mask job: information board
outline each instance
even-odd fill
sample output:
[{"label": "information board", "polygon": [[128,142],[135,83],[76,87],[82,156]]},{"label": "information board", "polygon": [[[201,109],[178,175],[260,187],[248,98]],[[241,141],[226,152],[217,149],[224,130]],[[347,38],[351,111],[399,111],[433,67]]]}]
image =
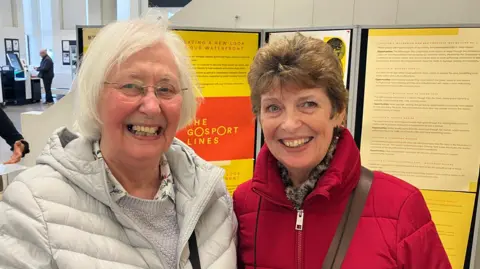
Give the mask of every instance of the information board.
[{"label": "information board", "polygon": [[360,148],[363,165],[373,170],[379,170],[396,176],[421,189],[439,233],[454,268],[463,268],[467,251],[479,175],[480,153],[480,91],[480,28],[419,28],[417,29],[362,29],[360,69],[355,130],[355,138]]}]

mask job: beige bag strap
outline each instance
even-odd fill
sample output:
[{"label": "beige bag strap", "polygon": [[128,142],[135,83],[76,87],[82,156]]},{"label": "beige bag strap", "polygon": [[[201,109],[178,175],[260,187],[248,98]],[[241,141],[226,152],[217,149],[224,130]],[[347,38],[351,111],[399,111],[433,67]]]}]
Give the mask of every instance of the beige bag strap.
[{"label": "beige bag strap", "polygon": [[370,188],[373,180],[373,172],[366,168],[362,167],[359,181],[350,198],[341,220],[329,248],[323,264],[322,269],[340,269],[352,239],[369,193]]}]

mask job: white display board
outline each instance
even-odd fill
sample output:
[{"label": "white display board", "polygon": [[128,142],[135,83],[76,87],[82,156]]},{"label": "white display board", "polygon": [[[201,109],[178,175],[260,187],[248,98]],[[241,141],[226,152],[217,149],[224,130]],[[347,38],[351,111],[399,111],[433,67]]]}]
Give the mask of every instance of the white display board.
[{"label": "white display board", "polygon": [[289,38],[293,37],[297,33],[301,33],[302,35],[317,38],[322,40],[333,46],[342,63],[344,76],[344,84],[348,86],[349,70],[351,47],[351,41],[352,29],[347,29],[343,30],[320,30],[304,31],[272,32],[268,33],[268,42],[270,42],[284,38]]}]

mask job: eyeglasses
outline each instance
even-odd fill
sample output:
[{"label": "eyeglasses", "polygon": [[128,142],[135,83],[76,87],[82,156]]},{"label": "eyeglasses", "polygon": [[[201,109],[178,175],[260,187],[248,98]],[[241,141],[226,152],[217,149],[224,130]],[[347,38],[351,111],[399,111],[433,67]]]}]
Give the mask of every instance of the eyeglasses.
[{"label": "eyeglasses", "polygon": [[188,90],[187,88],[179,89],[168,83],[161,83],[157,85],[148,85],[144,86],[137,83],[118,83],[105,81],[104,84],[110,85],[114,85],[125,95],[133,98],[142,97],[146,95],[148,91],[148,88],[152,87],[157,98],[166,100],[171,99],[177,95],[182,91]]}]

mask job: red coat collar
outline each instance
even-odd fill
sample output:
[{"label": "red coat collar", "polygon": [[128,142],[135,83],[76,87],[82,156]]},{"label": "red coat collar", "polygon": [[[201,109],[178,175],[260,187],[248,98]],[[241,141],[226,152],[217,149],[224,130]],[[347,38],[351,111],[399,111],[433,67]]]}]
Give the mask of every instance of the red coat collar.
[{"label": "red coat collar", "polygon": [[[344,129],[338,142],[334,156],[329,167],[319,180],[314,190],[308,195],[306,199],[315,196],[321,195],[328,199],[335,198],[342,198],[346,195],[349,195],[356,185],[359,179],[360,169],[360,154],[358,149],[352,136],[348,130]],[[254,191],[277,203],[288,207],[292,207],[292,203],[287,198],[285,192],[285,187],[280,176],[277,161],[265,144],[260,151],[256,161],[255,169],[252,186]]]}]

